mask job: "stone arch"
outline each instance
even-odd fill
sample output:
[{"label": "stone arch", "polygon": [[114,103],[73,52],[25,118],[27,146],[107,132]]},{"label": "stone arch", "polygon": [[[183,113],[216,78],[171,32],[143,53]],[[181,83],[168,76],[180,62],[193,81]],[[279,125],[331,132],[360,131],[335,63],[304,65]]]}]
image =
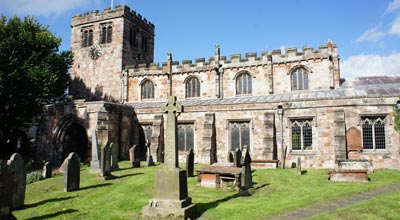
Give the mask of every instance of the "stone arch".
[{"label": "stone arch", "polygon": [[88,161],[89,155],[89,142],[86,129],[83,124],[76,115],[70,114],[63,117],[57,124],[54,129],[53,144],[55,145],[57,153],[57,162],[61,163],[68,155],[71,152],[76,152],[82,161]]}]

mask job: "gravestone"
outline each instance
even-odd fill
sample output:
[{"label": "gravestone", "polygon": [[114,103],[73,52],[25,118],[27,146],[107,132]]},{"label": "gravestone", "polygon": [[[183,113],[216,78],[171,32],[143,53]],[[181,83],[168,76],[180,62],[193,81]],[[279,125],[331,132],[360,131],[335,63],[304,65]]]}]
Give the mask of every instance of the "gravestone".
[{"label": "gravestone", "polygon": [[64,191],[67,192],[73,191],[79,189],[80,181],[80,160],[77,154],[73,152],[71,152],[67,158],[65,160],[66,164],[66,168],[64,174]]},{"label": "gravestone", "polygon": [[149,146],[151,146],[149,142],[148,141],[146,145],[147,149],[147,155],[146,160],[147,166],[152,166],[156,165],[154,163],[153,157],[151,151],[151,147]]},{"label": "gravestone", "polygon": [[132,145],[134,146],[129,149],[129,155],[131,167],[140,167],[140,160],[137,156],[136,154],[136,150],[137,146],[136,145]]},{"label": "gravestone", "polygon": [[246,148],[243,152],[244,155],[242,165],[242,171],[241,182],[242,190],[246,190],[250,188],[252,188],[252,181],[251,162],[251,157],[248,150]]},{"label": "gravestone", "polygon": [[299,156],[297,159],[297,173],[298,175],[302,175],[301,160],[301,159]]},{"label": "gravestone", "polygon": [[193,176],[194,170],[194,156],[193,149],[190,149],[187,155],[186,160],[186,164],[187,176],[189,177],[193,177],[194,175]]},{"label": "gravestone", "polygon": [[105,180],[111,179],[112,178],[111,169],[111,151],[110,144],[108,143],[103,147],[101,149],[100,168],[100,176]]},{"label": "gravestone", "polygon": [[361,132],[357,129],[353,127],[349,128],[346,133],[347,151],[348,155],[347,155],[349,159],[360,159],[359,153],[363,150],[362,143],[362,137]]},{"label": "gravestone", "polygon": [[51,178],[52,176],[52,164],[49,162],[45,162],[45,163],[42,168],[42,177],[46,179],[47,178]]},{"label": "gravestone", "polygon": [[98,148],[98,143],[97,134],[96,130],[93,130],[92,137],[92,148],[91,152],[92,154],[92,158],[90,164],[90,173],[100,173],[100,164]]},{"label": "gravestone", "polygon": [[143,207],[142,212],[142,220],[152,219],[156,220],[165,219],[178,219],[185,220],[196,215],[196,205],[192,203],[191,199],[188,195],[187,178],[186,171],[179,168],[177,138],[177,118],[183,111],[183,106],[177,101],[175,96],[169,96],[167,105],[161,108],[162,112],[167,113],[167,126],[166,130],[167,132],[164,158],[165,166],[157,171],[155,175],[154,195],[147,206]]},{"label": "gravestone", "polygon": [[118,162],[118,148],[116,144],[113,143],[115,142],[111,142],[110,146],[111,158],[111,168],[112,170],[116,170],[119,169]]},{"label": "gravestone", "polygon": [[17,153],[14,153],[10,158],[7,163],[9,171],[11,184],[12,198],[11,209],[13,210],[21,208],[24,206],[25,193],[26,187],[26,176],[25,167],[23,159],[21,155]]},{"label": "gravestone", "polygon": [[233,157],[233,162],[235,167],[241,167],[242,152],[241,151],[238,147],[234,152]]},{"label": "gravestone", "polygon": [[10,175],[6,164],[4,160],[0,160],[0,219],[6,219],[10,214],[11,216],[12,192],[12,185],[10,179]]}]

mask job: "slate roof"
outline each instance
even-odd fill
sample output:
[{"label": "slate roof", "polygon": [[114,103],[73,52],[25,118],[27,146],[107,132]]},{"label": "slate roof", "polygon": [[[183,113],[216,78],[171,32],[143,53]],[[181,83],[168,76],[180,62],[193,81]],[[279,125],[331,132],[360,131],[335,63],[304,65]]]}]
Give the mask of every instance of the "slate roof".
[{"label": "slate roof", "polygon": [[[297,102],[300,101],[326,100],[337,99],[361,98],[370,97],[385,97],[400,96],[400,75],[398,76],[384,76],[362,77],[345,80],[339,88],[332,90],[327,90],[309,91],[298,93],[272,94],[257,96],[247,96],[219,99],[201,99],[179,100],[185,106],[229,105],[236,104],[246,104],[269,103]],[[144,101],[138,102],[128,102],[127,104],[131,105],[135,108],[149,108],[160,107],[166,104],[166,102]]]}]

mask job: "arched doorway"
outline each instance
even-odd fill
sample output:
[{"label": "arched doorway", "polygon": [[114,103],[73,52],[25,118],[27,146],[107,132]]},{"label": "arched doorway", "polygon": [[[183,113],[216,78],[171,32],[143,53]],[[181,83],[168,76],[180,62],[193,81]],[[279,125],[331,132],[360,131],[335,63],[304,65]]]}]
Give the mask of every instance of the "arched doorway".
[{"label": "arched doorway", "polygon": [[69,153],[73,152],[77,153],[79,157],[82,162],[87,162],[89,157],[89,153],[88,140],[87,133],[85,128],[76,116],[77,115],[67,115],[60,120],[57,125],[55,129],[55,143],[58,153],[59,162],[61,162],[67,157]]}]

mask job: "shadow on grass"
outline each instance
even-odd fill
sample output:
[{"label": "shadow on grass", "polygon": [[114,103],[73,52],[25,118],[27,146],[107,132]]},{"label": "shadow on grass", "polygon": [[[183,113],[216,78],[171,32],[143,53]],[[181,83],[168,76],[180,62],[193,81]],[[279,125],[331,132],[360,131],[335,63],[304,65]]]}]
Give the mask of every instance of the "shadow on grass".
[{"label": "shadow on grass", "polygon": [[95,188],[107,186],[112,185],[111,183],[102,183],[104,184],[100,184],[88,186],[80,188],[79,190],[85,190]]},{"label": "shadow on grass", "polygon": [[197,205],[197,213],[194,219],[197,219],[203,215],[207,210],[212,209],[216,207],[221,203],[223,203],[235,198],[241,197],[238,193],[233,195],[232,195],[225,198],[210,202],[206,203],[196,203]]},{"label": "shadow on grass", "polygon": [[25,220],[41,220],[53,218],[57,217],[61,215],[71,213],[76,212],[79,210],[72,209],[68,209],[66,210],[60,211],[53,213],[40,216],[34,217],[27,219]]},{"label": "shadow on grass", "polygon": [[60,202],[66,200],[74,198],[75,197],[70,196],[68,197],[56,198],[44,200],[36,203],[31,204],[27,204],[22,208],[20,209],[27,209],[36,207],[42,205],[46,203],[56,202]]},{"label": "shadow on grass", "polygon": [[113,179],[118,179],[128,177],[130,176],[141,175],[145,173],[133,173],[131,174],[126,174],[118,176],[114,176],[116,177]]}]

